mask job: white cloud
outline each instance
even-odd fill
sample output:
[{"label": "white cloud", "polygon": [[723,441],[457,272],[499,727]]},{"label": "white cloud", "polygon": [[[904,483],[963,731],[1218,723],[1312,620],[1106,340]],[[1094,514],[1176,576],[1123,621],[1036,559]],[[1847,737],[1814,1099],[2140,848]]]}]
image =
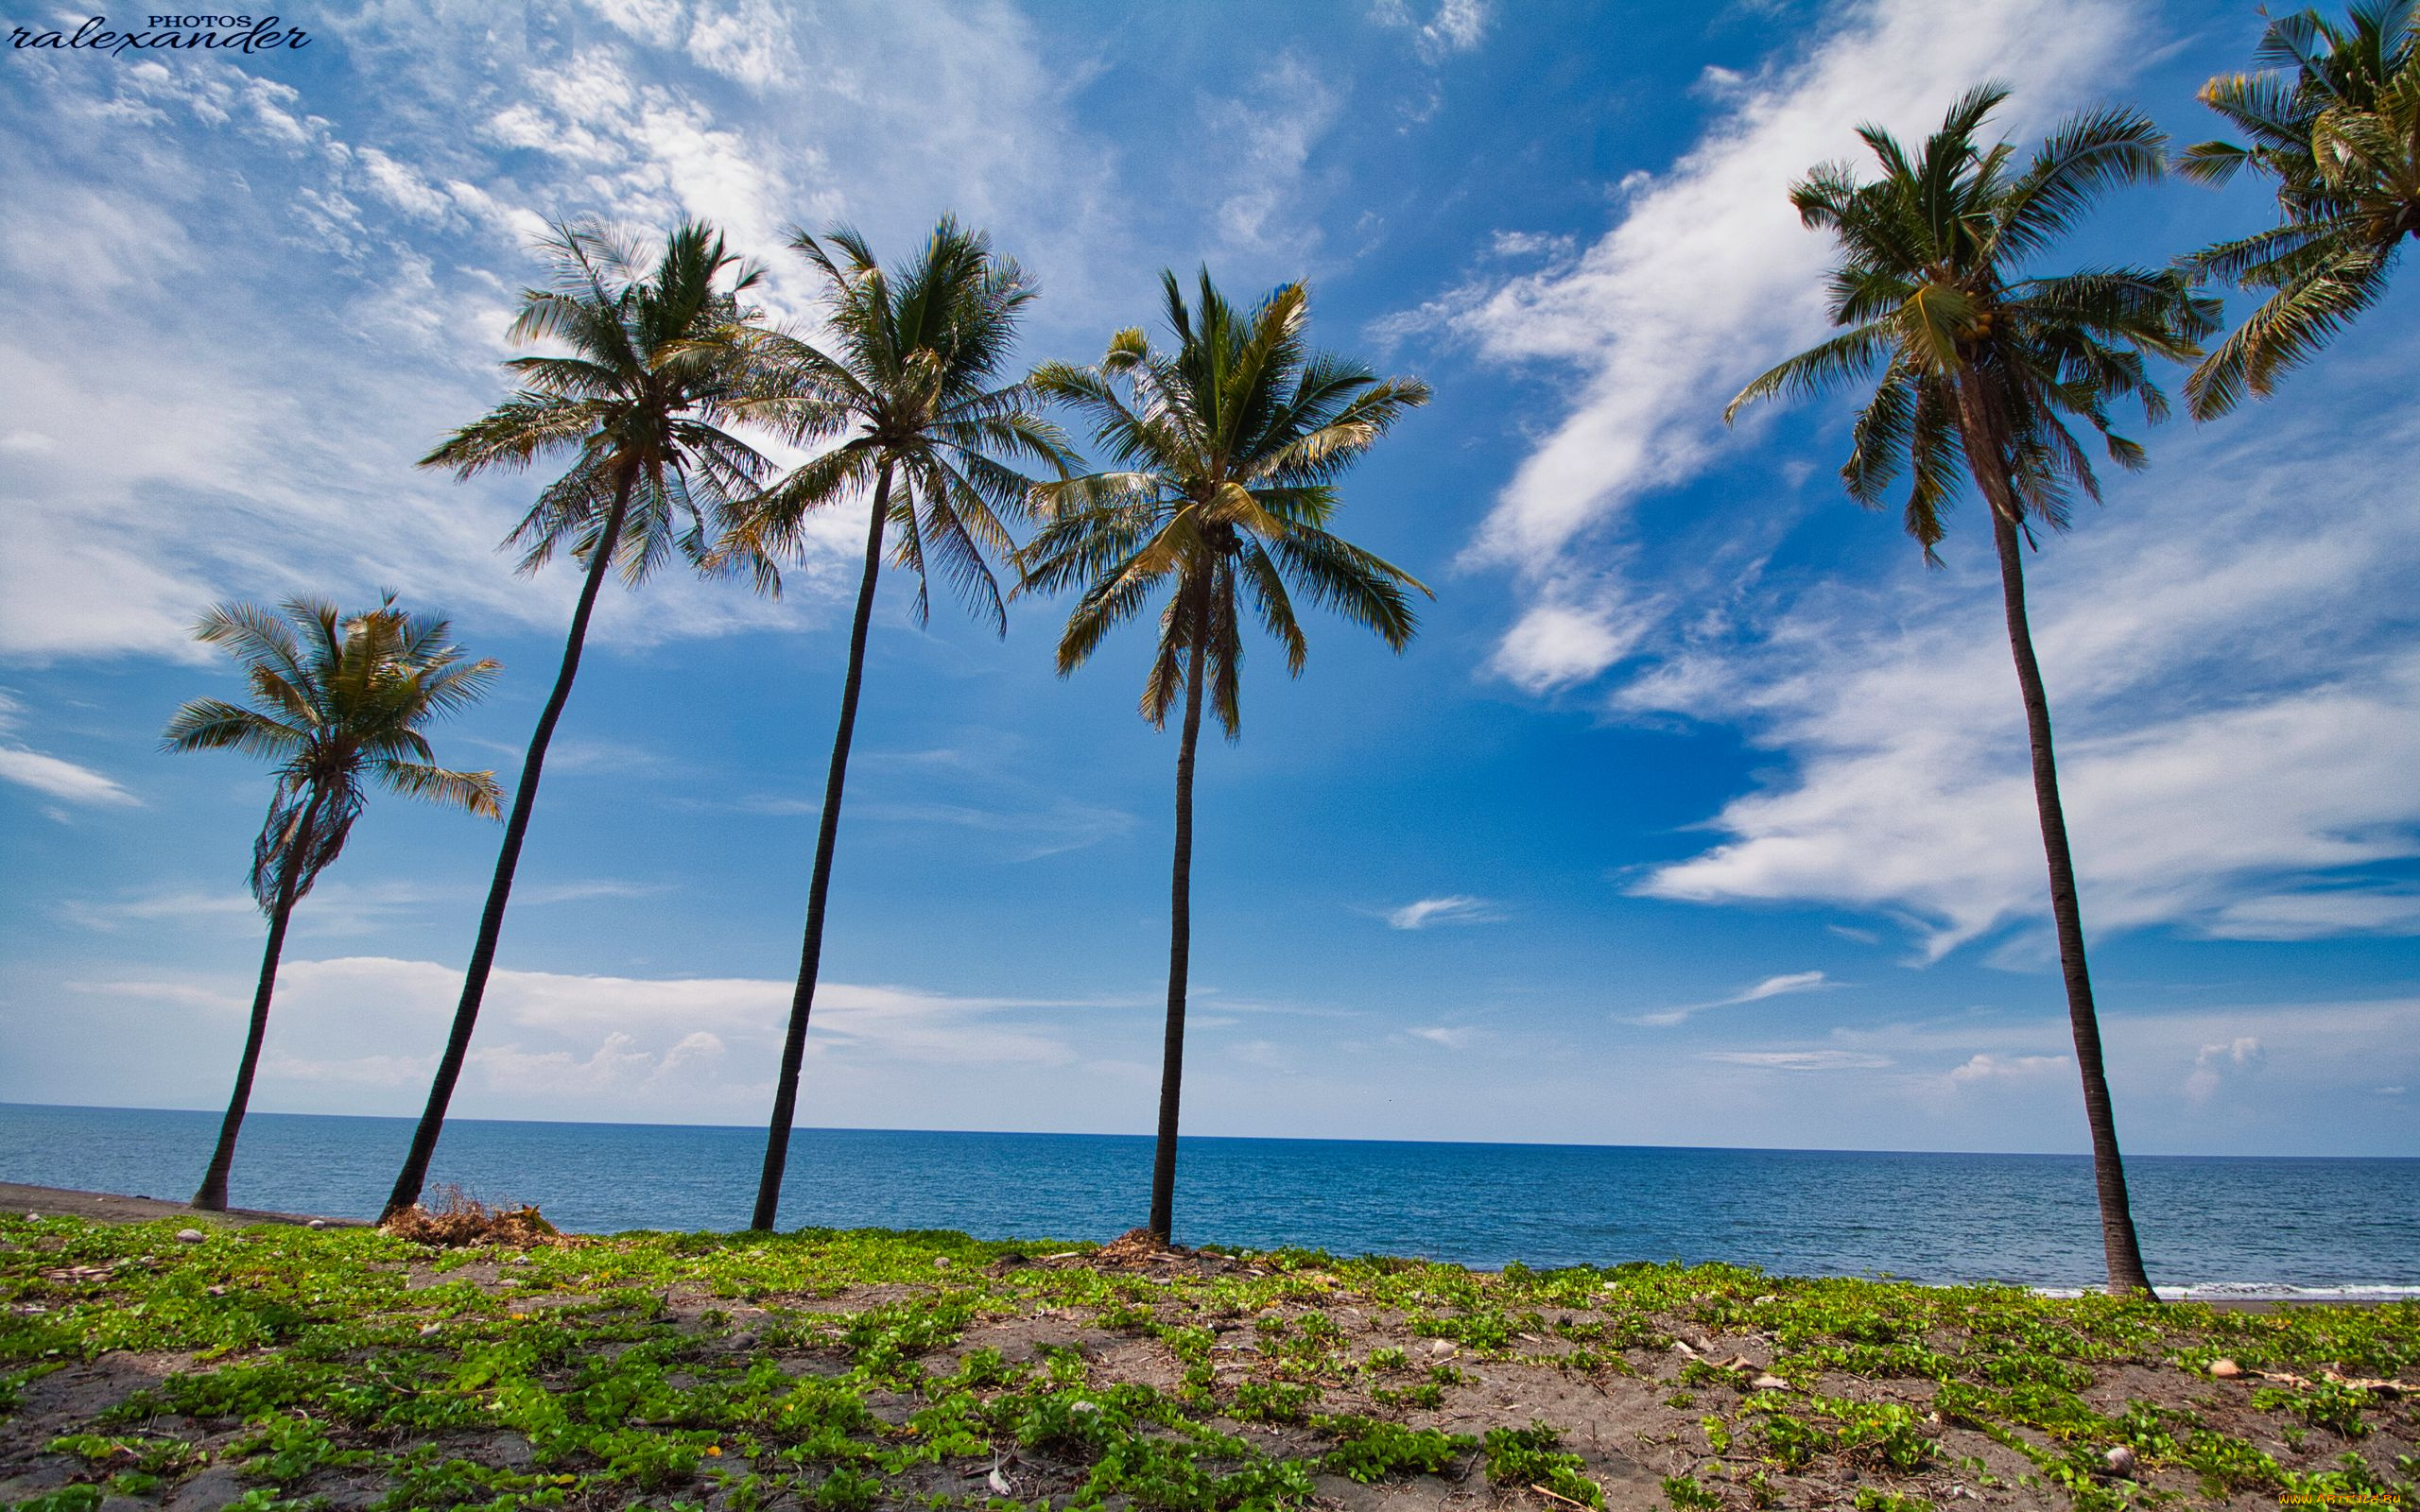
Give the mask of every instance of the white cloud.
[{"label": "white cloud", "polygon": [[1410,1028],[1405,1032],[1412,1037],[1449,1050],[1458,1051],[1467,1048],[1477,1040],[1478,1031],[1467,1027],[1427,1026]]},{"label": "white cloud", "polygon": [[2185,1095],[2197,1104],[2206,1103],[2218,1092],[2228,1073],[2256,1070],[2266,1060],[2266,1049],[2256,1035],[2238,1035],[2226,1043],[2204,1044],[2197,1054],[2193,1068],[2185,1084]]},{"label": "white cloud", "polygon": [[1887,1057],[1840,1050],[1703,1052],[1696,1058],[1718,1063],[1788,1072],[1839,1072],[1884,1069],[1893,1064]]},{"label": "white cloud", "polygon": [[1954,1085],[2036,1076],[2071,1064],[2069,1057],[2052,1055],[2031,1055],[2003,1056],[1987,1053],[1979,1053],[1948,1073],[1948,1078]]},{"label": "white cloud", "polygon": [[[2420,570],[2420,529],[2409,479],[2420,472],[2420,423],[2381,424],[2360,454],[2348,455],[2281,405],[2256,433],[2178,435],[2152,474],[2113,482],[2107,505],[2031,561],[2032,622],[2059,736],[2060,775],[2088,929],[2104,932],[2163,923],[2225,938],[2303,938],[2420,929],[2420,900],[2408,883],[2377,880],[2374,868],[2420,853],[2420,654],[2397,627],[2394,582]],[[1620,707],[1734,720],[1790,762],[1788,774],[1726,804],[1715,820],[1723,843],[1648,875],[1637,892],[1701,902],[1792,902],[1855,906],[1910,922],[1931,958],[1996,930],[2041,930],[2047,892],[2022,716],[1979,521],[1950,542],[1965,567],[1928,575],[1904,558],[1880,587],[1811,590],[1744,639],[1685,649],[1616,695]]]},{"label": "white cloud", "polygon": [[1384,917],[1392,928],[1404,931],[1415,931],[1442,925],[1473,924],[1502,921],[1504,915],[1498,907],[1485,899],[1470,895],[1449,895],[1422,899],[1387,912]]},{"label": "white cloud", "polygon": [[1341,100],[1316,70],[1289,51],[1270,61],[1243,96],[1206,101],[1201,109],[1208,130],[1232,146],[1212,160],[1230,163],[1229,185],[1213,216],[1219,235],[1233,248],[1255,251],[1305,249],[1316,238],[1315,231],[1296,219],[1314,146],[1335,121]]},{"label": "white cloud", "polygon": [[1681,1023],[1697,1014],[1713,1009],[1745,1005],[1779,996],[1803,993],[1839,987],[1821,970],[1772,975],[1733,995],[1724,998],[1684,1005],[1621,1021],[1644,1026],[1668,1026]]},{"label": "white cloud", "polygon": [[0,780],[69,802],[94,806],[140,807],[142,801],[114,780],[78,764],[18,747],[0,746]]},{"label": "white cloud", "polygon": [[1425,21],[1416,17],[1407,0],[1375,0],[1369,14],[1379,26],[1412,30],[1415,45],[1423,59],[1433,63],[1451,54],[1474,51],[1483,40],[1493,9],[1488,0],[1439,0]]},{"label": "white cloud", "polygon": [[1986,76],[2009,79],[2018,97],[2000,124],[2012,133],[2039,123],[2110,77],[2135,27],[2134,8],[2072,0],[2042,5],[2007,0],[1963,7],[1954,26],[1927,0],[1870,0],[1842,7],[1825,38],[1802,59],[1773,64],[1727,94],[1722,113],[1670,170],[1631,189],[1619,222],[1578,259],[1511,279],[1471,299],[1449,324],[1501,364],[1561,364],[1578,371],[1581,396],[1569,414],[1532,451],[1505,488],[1467,556],[1471,561],[1514,564],[1540,603],[1562,617],[1544,629],[1526,617],[1498,651],[1497,669],[1522,686],[1546,687],[1593,675],[1629,651],[1633,633],[1568,633],[1597,624],[1628,626],[1636,614],[1634,585],[1580,572],[1565,554],[1584,533],[1610,527],[1639,494],[1695,475],[1719,445],[1721,403],[1759,369],[1820,335],[1824,239],[1801,228],[1786,196],[1789,183],[1819,162],[1856,147],[1852,128],[1869,120],[1906,133],[1930,126],[1952,95]]}]

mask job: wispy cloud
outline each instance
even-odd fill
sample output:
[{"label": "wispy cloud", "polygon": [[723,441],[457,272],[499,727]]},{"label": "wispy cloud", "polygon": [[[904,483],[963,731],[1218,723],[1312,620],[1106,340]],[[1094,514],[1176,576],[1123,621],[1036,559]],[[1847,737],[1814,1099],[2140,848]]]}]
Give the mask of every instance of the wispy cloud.
[{"label": "wispy cloud", "polygon": [[25,721],[25,706],[12,696],[0,691],[0,780],[64,801],[90,806],[115,807],[141,806],[142,800],[112,778],[78,764],[31,749],[11,738]]},{"label": "wispy cloud", "polygon": [[1438,926],[1477,924],[1501,921],[1506,917],[1499,906],[1483,898],[1471,895],[1448,895],[1422,899],[1386,912],[1383,917],[1391,928],[1403,931],[1416,931]]},{"label": "wispy cloud", "polygon": [[1863,1053],[1839,1050],[1816,1050],[1812,1051],[1744,1051],[1704,1052],[1698,1055],[1697,1059],[1758,1069],[1789,1072],[1836,1072],[1886,1069],[1893,1063],[1889,1057]]},{"label": "wispy cloud", "polygon": [[1473,51],[1482,43],[1491,17],[1492,6],[1488,0],[1440,0],[1426,9],[1425,20],[1407,0],[1375,0],[1370,10],[1371,19],[1382,26],[1409,31],[1423,59],[1433,63],[1454,54]]},{"label": "wispy cloud", "polygon": [[1465,1049],[1477,1041],[1479,1032],[1473,1028],[1454,1026],[1426,1026],[1410,1028],[1405,1031],[1409,1036],[1449,1050],[1458,1051]]},{"label": "wispy cloud", "polygon": [[[2033,629],[2061,736],[2060,771],[2087,922],[2100,932],[2165,924],[2217,937],[2294,939],[2420,931],[2420,890],[2377,868],[2420,854],[2420,669],[2391,585],[2420,570],[2420,527],[2402,482],[2420,468],[2420,421],[2380,422],[2350,452],[2318,420],[2330,398],[2316,389],[2267,415],[2258,433],[2175,435],[2154,472],[2111,482],[2110,504],[2047,548],[2033,575]],[[1722,842],[1640,881],[1643,895],[1707,902],[1789,902],[1865,909],[1912,925],[1927,959],[1997,930],[2042,931],[2047,905],[2023,720],[1979,523],[1951,573],[1927,573],[1904,560],[1877,586],[1812,589],[1746,634],[1676,653],[1617,693],[1619,706],[1735,721],[1788,760],[1782,776],[1725,805],[1714,821]],[[2310,528],[2313,508],[2325,508],[2329,529]]]},{"label": "wispy cloud", "polygon": [[1789,182],[1819,161],[1855,148],[1852,128],[1871,120],[1901,131],[1929,126],[1952,95],[1984,76],[2010,79],[2022,104],[2003,124],[2014,130],[2068,104],[2114,73],[2135,24],[2133,8],[2066,0],[2046,5],[2002,0],[1962,8],[1953,27],[1925,0],[1866,0],[1839,8],[1824,38],[1802,57],[1714,81],[1723,113],[1668,171],[1627,182],[1618,222],[1576,260],[1466,288],[1443,321],[1497,363],[1561,366],[1579,376],[1577,404],[1518,467],[1469,551],[1468,560],[1517,568],[1529,608],[1497,647],[1495,670],[1531,691],[1586,679],[1630,653],[1667,610],[1603,541],[1640,493],[1694,476],[1716,455],[1721,403],[1758,369],[1820,333],[1824,239],[1801,227],[1786,197]]},{"label": "wispy cloud", "polygon": [[1626,1022],[1647,1026],[1668,1026],[1678,1024],[1700,1013],[1715,1009],[1744,1005],[1781,996],[1836,988],[1843,984],[1831,981],[1822,970],[1772,975],[1731,996],[1689,1005],[1621,1020]]}]

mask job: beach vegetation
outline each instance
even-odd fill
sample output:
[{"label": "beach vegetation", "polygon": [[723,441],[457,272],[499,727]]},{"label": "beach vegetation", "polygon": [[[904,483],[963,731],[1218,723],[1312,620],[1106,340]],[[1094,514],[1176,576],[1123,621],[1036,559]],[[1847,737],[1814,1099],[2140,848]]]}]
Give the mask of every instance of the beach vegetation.
[{"label": "beach vegetation", "polygon": [[[2055,1299],[2010,1288],[1779,1278],[1737,1266],[1578,1268],[1495,1275],[1434,1263],[1201,1251],[1144,1273],[1082,1246],[987,1243],[950,1233],[632,1234],[533,1245],[441,1248],[362,1228],[222,1228],[185,1245],[168,1224],[117,1227],[0,1216],[0,1370],[20,1383],[0,1436],[50,1481],[21,1497],[164,1499],[202,1474],[232,1476],[259,1505],[376,1487],[385,1507],[732,1504],[1141,1506],[1178,1512],[1305,1506],[1323,1474],[1369,1486],[1421,1475],[1486,1482],[1536,1509],[1601,1504],[1609,1443],[1634,1444],[1653,1471],[1735,1509],[1882,1495],[1949,1505],[1952,1487],[2019,1484],[2090,1510],[2140,1499],[2408,1485],[2420,1433],[2411,1397],[2360,1387],[2363,1457],[2308,1417],[2318,1393],[2279,1381],[2214,1382],[2204,1364],[2214,1350],[2306,1382],[2411,1379],[2420,1357],[2420,1303],[2242,1313],[2098,1295]],[[1407,1399],[1366,1361],[1427,1347],[1405,1320],[1424,1317],[1570,1318],[1640,1339],[1621,1361],[1539,1354],[1513,1330],[1504,1346],[1464,1345],[1424,1401]],[[1721,1411],[1666,1406],[1686,1366],[1668,1346],[1679,1336],[1756,1353],[1788,1337],[1804,1359],[1789,1390],[1720,1391]],[[1850,1336],[1928,1342],[1927,1384],[1812,1364]],[[1095,1320],[1107,1306],[1149,1309],[1149,1327],[1108,1333]],[[2132,1480],[2112,1477],[2103,1456],[2123,1445],[2138,1457]],[[2010,1361],[2062,1366],[2028,1383]]]}]

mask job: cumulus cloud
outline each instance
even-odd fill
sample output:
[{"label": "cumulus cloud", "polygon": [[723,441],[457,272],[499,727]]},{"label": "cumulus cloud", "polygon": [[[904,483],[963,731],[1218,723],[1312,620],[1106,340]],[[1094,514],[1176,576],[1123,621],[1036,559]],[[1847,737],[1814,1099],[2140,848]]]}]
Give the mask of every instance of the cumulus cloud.
[{"label": "cumulus cloud", "polygon": [[2220,1090],[2223,1080],[2229,1073],[2256,1070],[2266,1060],[2266,1049],[2256,1036],[2241,1035],[2225,1043],[2204,1044],[2197,1054],[2192,1070],[2185,1084],[2185,1094],[2196,1104],[2208,1102]]}]

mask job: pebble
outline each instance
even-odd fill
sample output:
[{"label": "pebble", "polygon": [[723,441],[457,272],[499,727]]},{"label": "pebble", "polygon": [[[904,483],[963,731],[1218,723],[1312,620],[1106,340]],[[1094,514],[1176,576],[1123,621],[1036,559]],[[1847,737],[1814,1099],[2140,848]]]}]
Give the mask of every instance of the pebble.
[{"label": "pebble", "polygon": [[325,1220],[319,1218],[311,1218],[304,1227],[311,1229],[324,1229],[327,1226]]},{"label": "pebble", "polygon": [[42,1221],[42,1215],[38,1212],[28,1211],[26,1216],[29,1221],[36,1222]]},{"label": "pebble", "polygon": [[188,1228],[179,1230],[175,1236],[178,1242],[187,1244],[199,1244],[204,1242],[206,1236],[199,1229]]},{"label": "pebble", "polygon": [[2221,1358],[2212,1362],[2208,1367],[2208,1372],[2212,1377],[2220,1379],[2235,1379],[2242,1374],[2242,1368],[2232,1359]]},{"label": "pebble", "polygon": [[1443,1339],[1436,1339],[1431,1342],[1427,1349],[1428,1353],[1441,1356],[1454,1354],[1458,1348],[1450,1342]]},{"label": "pebble", "polygon": [[2137,1462],[2135,1452],[2131,1447],[2120,1445],[2108,1450],[2102,1457],[2111,1474],[2131,1479],[2134,1475]]},{"label": "pebble", "polygon": [[1781,1378],[1768,1373],[1757,1375],[1751,1383],[1752,1388],[1759,1390],[1789,1390],[1789,1383]]}]

